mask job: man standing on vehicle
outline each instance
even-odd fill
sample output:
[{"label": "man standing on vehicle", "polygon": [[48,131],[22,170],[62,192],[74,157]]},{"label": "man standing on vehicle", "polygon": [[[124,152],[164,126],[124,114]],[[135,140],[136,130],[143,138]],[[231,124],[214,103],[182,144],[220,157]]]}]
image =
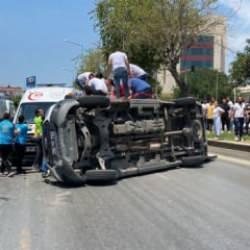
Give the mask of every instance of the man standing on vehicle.
[{"label": "man standing on vehicle", "polygon": [[12,146],[14,133],[14,127],[11,121],[10,120],[10,114],[8,113],[4,113],[3,118],[3,119],[0,123],[0,152],[2,160],[1,167],[1,174],[5,176],[12,174],[10,173],[11,169],[11,165],[8,158],[12,150]]},{"label": "man standing on vehicle", "polygon": [[130,75],[130,71],[129,62],[127,56],[124,52],[117,51],[111,54],[110,55],[108,61],[108,69],[109,73],[111,68],[112,69],[113,79],[114,79],[114,83],[116,98],[120,98],[120,87],[121,83],[124,87],[125,93],[125,98],[127,99],[129,95],[128,78],[129,73]]},{"label": "man standing on vehicle", "polygon": [[22,163],[25,151],[25,145],[27,141],[27,134],[28,128],[27,124],[24,123],[24,119],[25,120],[23,115],[20,115],[18,119],[18,124],[16,124],[15,129],[16,138],[15,139],[15,148],[16,154],[15,152],[16,158],[16,164],[17,170],[16,168],[17,174],[25,173],[24,172],[24,170],[22,168]]}]

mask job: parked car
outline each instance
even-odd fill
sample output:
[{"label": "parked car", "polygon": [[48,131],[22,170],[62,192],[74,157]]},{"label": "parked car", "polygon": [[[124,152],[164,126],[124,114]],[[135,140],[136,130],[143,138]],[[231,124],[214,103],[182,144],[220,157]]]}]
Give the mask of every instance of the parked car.
[{"label": "parked car", "polygon": [[74,185],[83,184],[87,181],[99,180],[114,181],[124,177],[136,175],[182,166],[197,166],[215,157],[208,155],[207,144],[201,105],[193,98],[185,98],[167,102],[155,99],[133,100],[123,102],[119,101],[110,102],[109,98],[98,96],[87,96],[77,99],[70,99],[59,102],[52,107],[44,123],[44,129],[43,142],[46,160],[56,180],[66,184]]}]

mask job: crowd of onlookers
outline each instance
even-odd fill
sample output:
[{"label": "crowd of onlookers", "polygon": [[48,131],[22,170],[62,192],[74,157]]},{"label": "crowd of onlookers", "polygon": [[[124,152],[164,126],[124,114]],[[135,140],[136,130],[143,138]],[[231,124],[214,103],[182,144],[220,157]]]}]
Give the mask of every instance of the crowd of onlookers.
[{"label": "crowd of onlookers", "polygon": [[214,131],[217,140],[222,133],[226,131],[230,133],[234,133],[236,141],[244,141],[244,135],[249,135],[250,127],[249,129],[250,123],[250,103],[245,102],[243,98],[240,95],[235,102],[231,101],[228,97],[224,98],[219,102],[213,98],[209,101],[203,101],[202,105],[203,113],[205,118],[205,122],[208,132]]}]

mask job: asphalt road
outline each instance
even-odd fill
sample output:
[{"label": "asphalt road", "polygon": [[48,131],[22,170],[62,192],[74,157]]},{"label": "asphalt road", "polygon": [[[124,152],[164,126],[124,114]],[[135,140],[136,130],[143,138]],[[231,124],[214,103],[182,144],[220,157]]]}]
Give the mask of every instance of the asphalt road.
[{"label": "asphalt road", "polygon": [[117,249],[121,250],[132,249],[162,250],[167,249],[198,249],[214,249],[218,250],[229,249],[250,249],[250,168],[243,162],[237,163],[225,158],[219,159],[206,165],[202,168],[185,168],[121,180],[117,185],[97,186],[87,186],[79,188],[66,188],[44,183],[39,174],[31,174],[0,179],[0,250],[40,250],[68,249],[76,250],[81,249],[88,250]]}]

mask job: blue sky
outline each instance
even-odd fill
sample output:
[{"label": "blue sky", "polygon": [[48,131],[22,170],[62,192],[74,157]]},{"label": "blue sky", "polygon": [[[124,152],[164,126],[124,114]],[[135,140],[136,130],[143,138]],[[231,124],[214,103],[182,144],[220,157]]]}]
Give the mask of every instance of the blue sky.
[{"label": "blue sky", "polygon": [[246,39],[250,37],[250,0],[219,0],[220,8],[220,13],[227,17],[227,47],[229,48],[227,51],[227,68],[230,68],[230,63],[234,58],[237,51],[242,51],[246,43]]},{"label": "blue sky", "polygon": [[[73,79],[75,71],[75,62],[71,60],[81,53],[81,47],[63,41],[66,39],[82,44],[84,49],[93,48],[98,42],[99,38],[93,27],[94,23],[90,18],[89,12],[94,9],[96,0],[0,0],[0,85],[7,85],[7,84],[24,86],[26,76],[36,75],[38,82],[42,83],[51,82],[65,82],[69,83]],[[246,38],[250,38],[250,0],[219,0],[220,8],[220,12],[228,17],[228,42],[227,46],[234,51],[241,51],[244,46]],[[227,65],[229,65],[235,54],[227,50]]]},{"label": "blue sky", "polygon": [[0,0],[0,85],[5,85],[10,84],[24,86],[25,78],[31,75],[36,75],[38,82],[70,82],[73,77],[75,66],[75,62],[71,60],[81,54],[81,48],[64,41],[66,39],[82,44],[83,48],[86,49],[94,47],[98,41],[98,34],[94,31],[93,22],[90,18],[89,12],[94,9],[95,4],[95,0],[12,0]]}]

